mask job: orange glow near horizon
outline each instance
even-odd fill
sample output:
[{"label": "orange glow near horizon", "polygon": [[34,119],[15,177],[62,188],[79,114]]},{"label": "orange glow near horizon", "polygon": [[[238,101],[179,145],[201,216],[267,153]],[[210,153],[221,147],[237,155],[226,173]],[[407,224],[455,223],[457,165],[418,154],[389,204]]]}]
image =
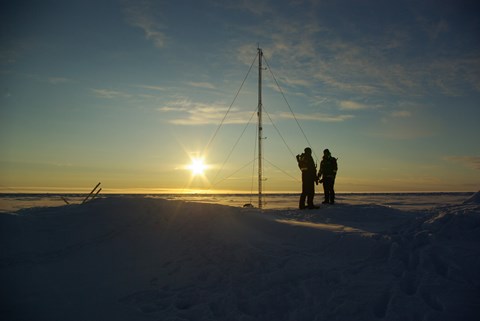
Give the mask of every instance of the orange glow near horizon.
[{"label": "orange glow near horizon", "polygon": [[[132,187],[127,188],[117,187],[104,187],[100,194],[251,194],[252,192],[246,189],[219,189],[197,188],[191,186],[183,188],[179,187],[175,188],[170,188],[140,187],[136,188]],[[56,187],[48,186],[28,187],[19,186],[8,188],[0,188],[0,194],[88,194],[93,186],[85,187]],[[360,193],[431,193],[454,192],[475,192],[475,190],[457,188],[447,189],[424,189],[410,190],[406,189],[402,190],[384,189],[349,189],[337,188],[339,194]],[[265,194],[297,194],[301,192],[297,189],[279,189],[265,192]],[[323,194],[322,188],[316,188],[316,196]],[[193,180],[193,176],[189,184],[190,186]]]}]

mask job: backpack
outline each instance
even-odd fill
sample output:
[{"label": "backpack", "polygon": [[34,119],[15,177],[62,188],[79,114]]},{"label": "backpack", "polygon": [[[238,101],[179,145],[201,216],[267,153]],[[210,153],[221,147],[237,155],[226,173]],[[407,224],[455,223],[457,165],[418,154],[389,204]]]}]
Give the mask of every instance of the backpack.
[{"label": "backpack", "polygon": [[304,172],[308,171],[310,163],[309,165],[309,163],[307,155],[303,154],[299,155],[297,155],[297,158],[298,166],[302,172]]}]

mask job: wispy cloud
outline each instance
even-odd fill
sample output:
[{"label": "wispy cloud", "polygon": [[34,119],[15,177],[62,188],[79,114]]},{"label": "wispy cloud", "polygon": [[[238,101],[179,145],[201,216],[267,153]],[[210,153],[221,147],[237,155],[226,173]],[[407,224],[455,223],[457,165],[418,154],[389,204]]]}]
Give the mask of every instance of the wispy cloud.
[{"label": "wispy cloud", "polygon": [[341,110],[361,110],[373,108],[373,106],[360,103],[353,101],[347,100],[345,101],[340,101],[339,106]]},{"label": "wispy cloud", "polygon": [[480,59],[477,55],[470,57],[457,57],[438,59],[434,60],[426,66],[426,70],[431,76],[427,78],[428,80],[427,84],[432,88],[436,89],[448,96],[459,96],[465,93],[466,90],[473,89],[480,93],[480,75],[478,71],[480,67]]},{"label": "wispy cloud", "polygon": [[139,28],[143,30],[145,34],[146,39],[152,41],[155,47],[160,48],[165,47],[168,38],[163,30],[164,26],[160,23],[158,18],[154,16],[153,4],[149,1],[132,1],[127,3],[124,10],[126,17],[127,22],[131,25]]},{"label": "wispy cloud", "polygon": [[452,162],[461,164],[465,166],[476,170],[480,170],[480,156],[447,156],[443,159]]},{"label": "wispy cloud", "polygon": [[393,117],[400,118],[407,118],[412,116],[411,112],[403,110],[398,110],[400,111],[395,111],[391,113],[392,118]]},{"label": "wispy cloud", "polygon": [[212,83],[206,82],[188,82],[188,86],[189,85],[193,87],[209,89],[215,89],[216,87]]},{"label": "wispy cloud", "polygon": [[[219,124],[223,119],[228,109],[225,105],[217,103],[210,104],[193,102],[186,98],[179,98],[179,99],[169,102],[157,110],[164,112],[175,114],[169,121],[169,123],[179,125],[196,125]],[[249,122],[252,117],[252,111],[242,111],[235,108],[232,108],[229,112],[228,116],[224,119],[224,124],[244,124]]]},{"label": "wispy cloud", "polygon": [[131,94],[119,91],[112,90],[106,89],[92,89],[92,90],[98,97],[107,99],[124,98],[129,98],[133,96]]},{"label": "wispy cloud", "polygon": [[150,90],[157,91],[165,91],[168,89],[166,88],[161,86],[147,85],[135,85],[134,87]]},{"label": "wispy cloud", "polygon": [[[328,122],[341,122],[354,118],[354,116],[352,115],[332,115],[317,113],[313,113],[315,114],[295,114],[295,118],[299,120],[309,121]],[[278,115],[279,118],[286,119],[292,119],[294,118],[292,114],[287,112],[283,112]]]},{"label": "wispy cloud", "polygon": [[[167,103],[158,109],[161,112],[170,113],[174,116],[169,120],[169,123],[180,125],[194,125],[219,124],[223,119],[228,109],[226,105],[218,103],[214,103],[210,104],[194,102],[187,98],[182,97]],[[349,114],[339,115],[318,113],[306,114],[298,113],[294,115],[297,120],[323,122],[344,122],[355,117]],[[226,124],[244,124],[250,122],[257,112],[253,111],[246,111],[236,108],[232,108],[223,122]],[[269,113],[269,118],[274,120],[287,119],[294,119],[293,114],[286,112]]]}]

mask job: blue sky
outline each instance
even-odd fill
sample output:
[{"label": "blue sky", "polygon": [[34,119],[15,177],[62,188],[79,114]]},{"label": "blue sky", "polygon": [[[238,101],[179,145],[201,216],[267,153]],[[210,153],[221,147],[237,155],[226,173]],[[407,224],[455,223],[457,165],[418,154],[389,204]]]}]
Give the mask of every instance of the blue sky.
[{"label": "blue sky", "polygon": [[[300,174],[294,156],[308,145],[302,129],[318,158],[326,147],[338,158],[339,170],[336,187],[339,192],[441,191],[478,191],[480,184],[480,99],[480,26],[479,5],[474,1],[275,1],[176,0],[172,1],[1,1],[0,85],[0,189],[5,192],[36,191],[86,191],[100,180],[105,191],[158,191],[220,190],[251,191],[254,173],[256,111],[257,103],[257,61],[248,73],[260,45],[270,68],[263,71],[263,104],[268,115],[264,115],[265,190],[270,191],[298,191]],[[203,157],[208,168],[203,175],[192,176],[188,166],[194,157]],[[236,100],[235,96],[248,72],[246,81]],[[301,129],[293,118],[288,106],[293,110]],[[278,89],[275,78],[285,96],[287,104]],[[206,151],[207,145],[218,128],[218,132]],[[230,106],[230,111],[221,127],[221,122]]]}]

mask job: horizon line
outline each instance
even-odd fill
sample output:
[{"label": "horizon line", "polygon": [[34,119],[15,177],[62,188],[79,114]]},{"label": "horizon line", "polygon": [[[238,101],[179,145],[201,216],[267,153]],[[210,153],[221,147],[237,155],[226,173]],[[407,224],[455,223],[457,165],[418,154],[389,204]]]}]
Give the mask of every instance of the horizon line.
[{"label": "horizon line", "polygon": [[[141,190],[143,191],[126,189],[121,191],[119,190],[114,191],[108,190],[103,191],[98,195],[173,195],[216,195],[221,194],[254,195],[258,195],[258,192],[254,192],[238,190],[177,190],[159,191],[144,189]],[[412,191],[401,190],[397,191],[336,191],[336,194],[418,194],[441,193],[476,193],[480,191],[454,190],[422,190]],[[26,195],[31,194],[46,194],[59,195],[78,194],[85,195],[90,193],[90,191],[84,190],[60,191],[56,190],[52,191],[39,190],[19,191],[4,190],[0,189],[0,195],[9,195],[22,194]],[[280,194],[301,194],[301,191],[271,191],[262,193],[264,196]],[[315,195],[322,195],[324,191],[317,191]]]}]

